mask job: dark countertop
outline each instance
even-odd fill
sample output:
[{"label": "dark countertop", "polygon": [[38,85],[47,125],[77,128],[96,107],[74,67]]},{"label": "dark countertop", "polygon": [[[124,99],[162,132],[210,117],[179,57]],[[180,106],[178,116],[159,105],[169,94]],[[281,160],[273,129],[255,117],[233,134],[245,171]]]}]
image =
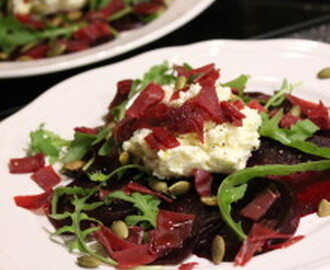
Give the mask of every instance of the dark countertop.
[{"label": "dark countertop", "polygon": [[213,5],[195,19],[189,23],[170,34],[158,40],[147,45],[117,57],[94,64],[70,70],[46,75],[14,79],[0,79],[0,119],[3,119],[25,105],[30,102],[43,92],[59,82],[74,75],[90,69],[114,63],[153,49],[169,46],[181,45],[211,39],[250,39],[273,38],[283,37],[290,38],[302,38],[326,42],[330,42],[330,2],[325,0],[216,0]]}]

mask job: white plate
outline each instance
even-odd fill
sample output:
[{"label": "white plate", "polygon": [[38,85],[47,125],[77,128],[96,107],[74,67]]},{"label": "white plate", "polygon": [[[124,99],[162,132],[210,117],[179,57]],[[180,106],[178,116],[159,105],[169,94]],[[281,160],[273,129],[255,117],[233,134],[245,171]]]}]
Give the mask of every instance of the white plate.
[{"label": "white plate", "polygon": [[[253,75],[249,88],[254,90],[267,91],[279,87],[281,80],[286,77],[290,82],[304,82],[295,93],[300,96],[314,100],[322,99],[325,103],[330,104],[330,80],[316,80],[316,72],[329,65],[330,55],[330,46],[314,42],[298,40],[270,40],[268,41],[211,41],[180,47],[167,48],[150,52],[120,63],[87,72],[69,79],[54,87],[21,111],[0,124],[0,184],[1,188],[0,203],[0,270],[45,270],[70,270],[79,269],[75,264],[75,257],[60,246],[50,241],[44,226],[44,219],[14,205],[13,198],[16,195],[36,194],[42,191],[29,179],[29,175],[9,175],[6,166],[9,158],[23,156],[27,144],[29,132],[37,127],[42,122],[46,123],[46,127],[67,138],[71,138],[73,126],[94,126],[102,123],[101,116],[106,113],[106,108],[114,93],[116,81],[123,79],[139,77],[150,66],[164,61],[187,62],[197,66],[213,62],[222,69],[222,80],[226,81],[235,77],[242,73]],[[304,240],[286,249],[274,251],[254,258],[244,269],[257,270],[302,269],[330,269],[330,220],[310,216],[302,221],[298,233],[306,235]],[[201,261],[201,265],[195,269],[219,269],[204,261],[192,257],[192,261]],[[221,269],[235,269],[231,263],[223,263]]]},{"label": "white plate", "polygon": [[143,27],[122,33],[118,39],[84,51],[57,57],[25,62],[0,62],[0,78],[24,77],[27,76],[44,74],[73,68],[93,63],[113,57],[129,51],[151,42],[173,31],[193,19],[216,0],[174,0],[166,12],[159,17],[158,19]]}]

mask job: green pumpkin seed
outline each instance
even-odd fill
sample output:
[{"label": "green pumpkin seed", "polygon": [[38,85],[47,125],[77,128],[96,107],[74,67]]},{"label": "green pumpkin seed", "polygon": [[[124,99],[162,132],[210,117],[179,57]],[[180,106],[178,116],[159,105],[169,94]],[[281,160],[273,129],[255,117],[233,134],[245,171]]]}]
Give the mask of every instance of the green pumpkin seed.
[{"label": "green pumpkin seed", "polygon": [[19,61],[23,61],[21,62],[25,61],[29,61],[33,60],[33,58],[29,56],[25,55],[19,57],[15,60]]},{"label": "green pumpkin seed", "polygon": [[49,23],[51,26],[56,27],[60,26],[63,22],[63,17],[61,16],[56,16],[52,18]]},{"label": "green pumpkin seed", "polygon": [[37,43],[35,42],[32,42],[28,43],[21,48],[20,51],[22,53],[24,53],[28,51],[37,45]]},{"label": "green pumpkin seed", "polygon": [[101,263],[99,260],[94,257],[87,255],[86,255],[79,257],[77,260],[77,264],[82,267],[87,268],[94,268],[98,267]]},{"label": "green pumpkin seed", "polygon": [[8,59],[9,55],[3,52],[0,52],[0,60],[4,60]]},{"label": "green pumpkin seed", "polygon": [[211,250],[212,260],[214,264],[220,264],[223,260],[225,253],[225,243],[223,237],[216,235],[213,240]]},{"label": "green pumpkin seed", "polygon": [[126,152],[122,152],[119,157],[119,161],[121,165],[125,165],[129,163],[130,159],[130,155],[129,153],[125,151]]},{"label": "green pumpkin seed", "polygon": [[317,77],[320,79],[326,79],[330,78],[330,67],[326,68],[325,68],[318,72]]},{"label": "green pumpkin seed", "polygon": [[123,239],[124,239],[128,238],[129,234],[129,230],[125,222],[118,220],[119,221],[114,221],[111,226],[111,231],[119,237]]},{"label": "green pumpkin seed", "polygon": [[293,106],[290,111],[290,113],[294,116],[299,117],[301,113],[300,107],[298,106]]},{"label": "green pumpkin seed", "polygon": [[187,181],[179,181],[175,183],[168,188],[168,192],[176,196],[185,194],[186,193],[190,190],[191,184]]},{"label": "green pumpkin seed", "polygon": [[80,160],[77,160],[73,161],[64,165],[63,168],[67,170],[73,171],[81,169],[86,163],[85,161]]},{"label": "green pumpkin seed", "polygon": [[330,202],[325,199],[322,199],[318,206],[318,210],[317,213],[319,217],[325,217],[330,216]]},{"label": "green pumpkin seed", "polygon": [[65,44],[61,43],[55,43],[50,49],[47,53],[47,57],[53,57],[61,55],[66,51],[67,47]]},{"label": "green pumpkin seed", "polygon": [[68,20],[73,21],[80,20],[78,19],[82,18],[83,14],[81,11],[74,11],[67,13],[67,15],[66,16]]},{"label": "green pumpkin seed", "polygon": [[187,78],[183,76],[179,76],[176,81],[175,85],[175,89],[178,90],[184,88],[184,86],[185,86],[187,82]]},{"label": "green pumpkin seed", "polygon": [[214,196],[210,197],[201,197],[200,199],[202,203],[208,206],[218,206],[218,202],[216,197]]},{"label": "green pumpkin seed", "polygon": [[168,186],[166,182],[154,179],[152,179],[148,181],[148,184],[150,188],[154,191],[162,193],[166,193],[168,189]]}]

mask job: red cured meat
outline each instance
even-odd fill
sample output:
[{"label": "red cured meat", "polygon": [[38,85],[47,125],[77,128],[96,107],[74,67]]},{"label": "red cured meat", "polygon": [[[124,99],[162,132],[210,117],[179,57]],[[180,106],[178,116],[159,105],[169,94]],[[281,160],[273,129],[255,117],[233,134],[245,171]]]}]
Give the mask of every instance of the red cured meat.
[{"label": "red cured meat", "polygon": [[242,119],[246,118],[245,117],[245,115],[238,110],[233,104],[227,101],[222,101],[221,103],[220,101],[220,106],[225,117],[226,117],[227,121],[231,123],[236,126],[242,126]]},{"label": "red cured meat", "polygon": [[170,149],[176,147],[180,145],[179,141],[169,132],[164,128],[160,127],[155,127],[153,128],[152,129],[152,133],[145,137],[145,140],[148,144],[151,149],[160,150]]},{"label": "red cured meat", "polygon": [[118,82],[117,85],[117,92],[114,98],[111,103],[110,102],[109,109],[110,109],[120,104],[128,98],[129,93],[130,93],[133,82],[133,80],[129,79],[125,80],[123,80]]},{"label": "red cured meat", "polygon": [[98,129],[96,128],[81,127],[77,127],[73,129],[75,130],[73,131],[83,133],[91,135],[96,135],[98,133]]},{"label": "red cured meat", "polygon": [[40,153],[30,157],[10,159],[9,165],[9,169],[10,173],[28,173],[35,172],[41,168],[45,165],[45,158],[43,154]]},{"label": "red cured meat", "polygon": [[144,194],[149,194],[160,198],[165,201],[169,203],[173,202],[173,199],[170,198],[158,192],[153,191],[144,186],[141,185],[137,183],[130,182],[125,186],[121,189],[126,193],[137,192]]},{"label": "red cured meat", "polygon": [[90,11],[87,15],[87,19],[92,22],[96,20],[102,20],[106,21],[107,20],[109,16],[113,15],[118,12],[126,8],[126,6],[123,0],[111,0],[106,6],[101,9],[97,11]]},{"label": "red cured meat", "polygon": [[24,56],[28,56],[34,59],[38,59],[45,58],[48,51],[50,47],[46,44],[40,44],[35,46],[26,52],[25,51]]},{"label": "red cured meat", "polygon": [[293,115],[289,112],[285,114],[284,114],[281,120],[280,121],[280,126],[284,128],[289,128],[293,125],[297,123],[297,122],[302,119],[301,118]]},{"label": "red cured meat", "polygon": [[26,25],[32,28],[37,29],[44,29],[45,27],[45,23],[41,21],[38,20],[31,15],[29,14],[16,14],[15,17],[18,21],[24,25]]},{"label": "red cured meat", "polygon": [[133,10],[138,14],[145,15],[149,15],[159,11],[163,8],[163,5],[159,3],[154,2],[141,2],[143,3],[139,3],[133,6]]},{"label": "red cured meat", "polygon": [[252,109],[256,109],[259,112],[265,112],[267,111],[266,108],[263,107],[259,102],[255,100],[252,100],[248,102],[247,106]]},{"label": "red cured meat", "polygon": [[178,270],[193,270],[195,267],[196,266],[199,264],[195,262],[191,262],[193,263],[188,263],[182,264],[180,265]]},{"label": "red cured meat", "polygon": [[164,92],[160,86],[156,84],[152,83],[150,83],[140,94],[126,112],[126,116],[127,116],[131,118],[139,118],[143,115],[144,111],[163,100],[164,94]]},{"label": "red cured meat", "polygon": [[53,188],[55,186],[61,182],[61,178],[60,177],[54,170],[52,166],[47,166],[38,170],[38,171],[31,175],[31,179],[35,181],[38,185],[46,191],[51,191]]},{"label": "red cured meat", "polygon": [[142,228],[138,226],[131,226],[133,227],[129,227],[129,235],[127,239],[127,241],[131,242],[135,244],[142,244],[144,232]]},{"label": "red cured meat", "polygon": [[70,52],[76,52],[84,50],[90,47],[90,45],[86,43],[81,41],[69,40],[65,42],[65,43],[67,47],[67,51]]},{"label": "red cured meat", "polygon": [[49,204],[51,199],[52,193],[52,191],[46,191],[46,192],[36,195],[19,196],[15,196],[14,199],[17,206],[30,210],[36,210],[42,208],[43,208]]},{"label": "red cured meat", "polygon": [[272,186],[272,188],[268,188],[264,190],[258,195],[247,205],[240,211],[240,215],[246,218],[248,218],[254,221],[257,221],[264,216],[269,209],[273,204],[280,196],[280,194],[276,187],[277,186]]},{"label": "red cured meat", "polygon": [[213,179],[212,175],[208,172],[204,170],[200,169],[196,169],[193,173],[194,173],[194,180],[195,188],[200,197],[209,197],[212,195],[211,192],[211,188],[213,180]]},{"label": "red cured meat", "polygon": [[128,117],[126,117],[118,123],[115,127],[113,132],[116,140],[118,143],[122,143],[124,141],[128,140],[133,134],[134,130],[134,126],[136,123],[136,119]]},{"label": "red cured meat", "polygon": [[112,33],[107,22],[95,21],[86,26],[81,28],[74,33],[73,36],[76,40],[85,43],[89,45],[93,45],[97,43],[100,40],[106,38],[110,38],[112,35]]}]

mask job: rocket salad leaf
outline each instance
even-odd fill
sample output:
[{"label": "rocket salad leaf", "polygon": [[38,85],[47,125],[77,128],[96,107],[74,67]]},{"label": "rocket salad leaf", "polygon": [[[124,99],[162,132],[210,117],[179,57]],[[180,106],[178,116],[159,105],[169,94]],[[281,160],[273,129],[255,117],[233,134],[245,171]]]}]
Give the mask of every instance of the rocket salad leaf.
[{"label": "rocket salad leaf", "polygon": [[218,189],[217,198],[221,214],[223,219],[227,224],[235,233],[239,239],[244,240],[247,236],[243,230],[239,222],[237,222],[231,217],[232,204],[236,202],[241,199],[244,195],[248,182],[252,179],[258,177],[265,177],[271,175],[288,175],[294,173],[306,171],[322,171],[330,169],[330,160],[322,160],[324,161],[319,161],[302,163],[294,165],[272,165],[256,166],[238,171],[232,174],[225,178]]}]

